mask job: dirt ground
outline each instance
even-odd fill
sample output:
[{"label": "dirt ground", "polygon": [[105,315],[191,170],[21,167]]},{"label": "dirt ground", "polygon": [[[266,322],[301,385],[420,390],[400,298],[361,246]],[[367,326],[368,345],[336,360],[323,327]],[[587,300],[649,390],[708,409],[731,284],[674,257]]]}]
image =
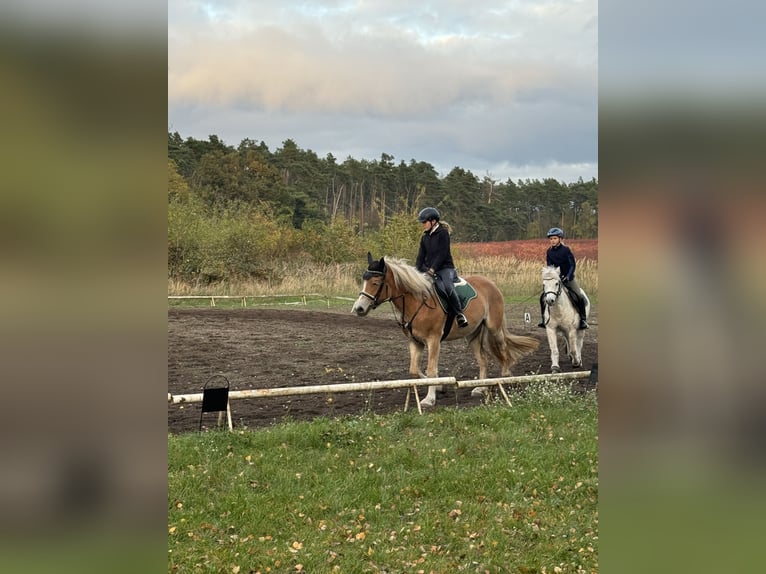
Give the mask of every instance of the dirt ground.
[{"label": "dirt ground", "polygon": [[[244,308],[238,309],[169,309],[168,314],[168,392],[172,394],[199,393],[214,375],[223,375],[229,381],[231,390],[236,390],[401,379],[408,378],[409,357],[407,339],[396,322],[389,306],[385,305],[363,318],[353,316],[350,312]],[[304,420],[319,416],[339,416],[366,412],[385,413],[403,409],[407,390],[397,389],[257,399],[239,399],[230,401],[234,429],[264,427],[285,420]],[[514,334],[535,336],[542,343],[536,352],[523,358],[513,369],[513,375],[550,373],[550,354],[544,330],[536,327],[539,311],[536,302],[506,306],[507,325]],[[466,342],[462,339],[442,344],[438,374],[464,380],[478,377],[478,366]],[[202,403],[185,404],[168,405],[168,432],[175,433],[198,430]],[[590,370],[598,361],[598,314],[594,305],[583,345],[583,370]],[[437,396],[437,408],[447,406],[471,407],[480,404],[480,399],[470,397],[470,389],[449,389]],[[217,413],[204,413],[203,429],[217,425]],[[574,371],[564,355],[563,341],[560,345],[562,372]],[[500,376],[498,364],[490,361],[489,377]],[[531,323],[524,323],[524,313],[530,313]],[[218,378],[210,384],[216,386],[224,380]]]}]

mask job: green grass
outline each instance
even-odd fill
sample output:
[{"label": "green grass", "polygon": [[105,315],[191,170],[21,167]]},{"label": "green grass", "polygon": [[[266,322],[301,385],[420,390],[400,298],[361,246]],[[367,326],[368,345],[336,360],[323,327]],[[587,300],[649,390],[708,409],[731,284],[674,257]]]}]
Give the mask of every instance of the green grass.
[{"label": "green grass", "polygon": [[442,409],[422,415],[407,413],[316,420],[309,423],[287,423],[257,431],[194,433],[168,437],[168,572],[252,573],[281,572],[339,573],[496,572],[598,572],[598,493],[597,402],[595,394],[570,395],[567,389],[548,384],[528,388],[523,396],[515,395],[512,409],[500,404],[470,409]]}]

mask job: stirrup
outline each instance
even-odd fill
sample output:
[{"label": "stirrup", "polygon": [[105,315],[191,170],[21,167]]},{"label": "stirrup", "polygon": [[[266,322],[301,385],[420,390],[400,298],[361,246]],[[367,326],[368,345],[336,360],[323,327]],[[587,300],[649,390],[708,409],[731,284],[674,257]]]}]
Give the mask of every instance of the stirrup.
[{"label": "stirrup", "polygon": [[585,319],[581,319],[578,328],[580,330],[584,330],[589,328],[589,326],[586,320]]},{"label": "stirrup", "polygon": [[457,320],[458,327],[461,328],[467,327],[469,323],[463,313],[458,313],[456,318]]}]

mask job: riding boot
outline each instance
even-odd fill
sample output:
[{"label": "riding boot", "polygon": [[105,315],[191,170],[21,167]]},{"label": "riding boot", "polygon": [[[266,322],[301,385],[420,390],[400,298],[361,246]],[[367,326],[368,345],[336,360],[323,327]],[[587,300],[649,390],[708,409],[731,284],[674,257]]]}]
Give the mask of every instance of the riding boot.
[{"label": "riding boot", "polygon": [[546,327],[545,318],[545,310],[544,293],[541,293],[540,298],[540,303],[541,315],[542,319],[541,321],[537,326],[541,328],[545,328]]},{"label": "riding boot", "polygon": [[462,312],[459,297],[456,291],[453,289],[450,294],[448,298],[449,298],[450,305],[456,314],[457,324],[459,328],[463,328],[468,326],[468,322],[465,316]]},{"label": "riding boot", "polygon": [[580,316],[580,320],[578,328],[580,330],[588,329],[589,326],[586,320],[586,307],[584,299],[581,296],[578,301],[578,311]]}]

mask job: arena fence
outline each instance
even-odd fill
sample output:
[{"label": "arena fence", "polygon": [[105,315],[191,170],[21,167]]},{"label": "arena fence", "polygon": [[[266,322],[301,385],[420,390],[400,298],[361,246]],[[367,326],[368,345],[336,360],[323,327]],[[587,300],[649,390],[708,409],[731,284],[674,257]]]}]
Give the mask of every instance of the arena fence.
[{"label": "arena fence", "polygon": [[[247,307],[250,299],[250,306],[300,305],[307,306],[309,302],[317,301],[326,302],[328,308],[332,300],[354,301],[354,298],[338,296],[331,296],[314,293],[301,294],[249,295],[168,295],[168,300],[209,300],[211,308],[216,306],[216,300],[239,300],[243,307]],[[266,303],[258,301],[272,300]]]},{"label": "arena fence", "polygon": [[[509,406],[512,404],[503,385],[515,385],[546,381],[555,382],[564,382],[590,378],[598,372],[589,370],[575,372],[551,374],[516,376],[484,379],[474,379],[459,381],[452,377],[425,378],[317,385],[259,389],[238,390],[229,391],[227,399],[265,398],[315,394],[325,394],[408,388],[404,409],[409,409],[410,393],[414,394],[418,412],[423,414],[417,389],[424,386],[439,385],[461,388],[487,387],[496,386]],[[203,403],[204,393],[179,394],[175,395],[168,393],[168,404]],[[227,403],[227,417],[229,429],[232,429],[230,409]]]}]

